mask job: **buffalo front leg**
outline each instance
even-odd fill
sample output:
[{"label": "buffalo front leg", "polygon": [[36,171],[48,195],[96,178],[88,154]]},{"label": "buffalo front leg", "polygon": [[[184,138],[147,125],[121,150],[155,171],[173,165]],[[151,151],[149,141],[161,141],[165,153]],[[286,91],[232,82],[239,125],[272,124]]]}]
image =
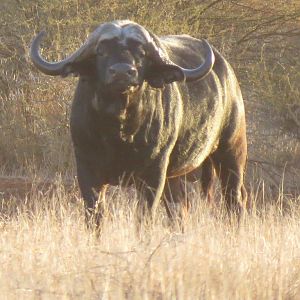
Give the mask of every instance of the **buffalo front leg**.
[{"label": "buffalo front leg", "polygon": [[96,226],[96,228],[100,226],[104,211],[105,198],[106,186],[101,178],[99,178],[91,166],[84,162],[77,159],[77,174],[80,191],[82,196],[84,200],[85,211],[85,215],[86,223],[89,229]]}]

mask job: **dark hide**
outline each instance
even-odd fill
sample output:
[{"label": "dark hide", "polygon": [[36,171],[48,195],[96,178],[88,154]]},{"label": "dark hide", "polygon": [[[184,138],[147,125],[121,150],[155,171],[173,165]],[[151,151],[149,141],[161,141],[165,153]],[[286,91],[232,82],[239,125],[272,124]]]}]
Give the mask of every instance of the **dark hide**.
[{"label": "dark hide", "polygon": [[[190,83],[176,82],[183,79],[182,74],[172,64],[164,65],[147,48],[137,44],[121,46],[115,39],[103,44],[98,56],[71,66],[80,76],[72,107],[71,118],[71,132],[74,145],[78,174],[78,180],[87,211],[93,212],[99,196],[98,215],[101,219],[103,199],[106,185],[118,185],[122,177],[124,182],[133,181],[144,186],[143,195],[150,210],[155,211],[163,195],[168,213],[172,218],[176,207],[181,206],[184,195],[179,178],[198,178],[199,168],[203,165],[202,178],[203,189],[209,198],[213,198],[212,184],[216,175],[220,178],[224,197],[229,211],[240,214],[246,200],[246,194],[243,184],[247,150],[244,105],[239,85],[231,67],[218,51],[214,49],[215,61],[213,69],[204,79]],[[166,60],[170,59],[174,64],[190,69],[198,66],[205,60],[205,50],[202,41],[186,35],[180,36],[167,36],[159,38],[152,34],[155,45],[161,52]],[[105,84],[109,66],[120,62],[136,66],[138,74],[132,81],[130,90],[115,80],[111,85]]]}]

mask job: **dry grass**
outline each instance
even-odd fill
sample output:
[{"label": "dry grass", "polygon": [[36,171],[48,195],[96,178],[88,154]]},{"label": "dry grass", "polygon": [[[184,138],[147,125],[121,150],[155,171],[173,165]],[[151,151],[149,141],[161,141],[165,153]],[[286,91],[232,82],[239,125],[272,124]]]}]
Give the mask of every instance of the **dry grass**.
[{"label": "dry grass", "polygon": [[103,232],[100,237],[85,228],[82,203],[77,199],[75,191],[66,194],[62,186],[58,183],[51,194],[34,192],[28,197],[26,203],[6,202],[6,213],[0,221],[0,287],[2,299],[299,299],[300,295],[300,232],[300,204],[290,204],[288,212],[284,213],[278,205],[263,205],[259,211],[248,216],[238,228],[235,222],[228,223],[221,209],[212,210],[202,202],[196,190],[193,195],[196,205],[186,221],[186,229],[183,233],[175,227],[168,226],[166,217],[162,211],[154,224],[142,227],[140,231],[136,230],[134,212],[136,197],[132,191],[128,192],[113,190],[109,198],[111,204],[109,216],[105,218]]},{"label": "dry grass", "polygon": [[111,189],[108,197],[109,209],[104,221],[102,236],[98,237],[95,232],[87,230],[84,223],[83,206],[78,194],[76,183],[64,185],[59,177],[52,184],[47,181],[41,188],[43,180],[37,179],[33,182],[18,180],[1,179],[1,191],[20,188],[23,196],[11,197],[5,195],[1,200],[0,231],[0,290],[2,299],[298,299],[300,295],[300,259],[300,212],[299,199],[286,197],[279,189],[272,205],[269,196],[265,199],[263,194],[258,197],[258,190],[254,190],[249,196],[254,199],[256,211],[247,216],[238,228],[234,220],[228,223],[221,206],[211,210],[203,201],[197,186],[190,186],[189,195],[194,201],[193,208],[185,223],[185,231],[181,232],[176,225],[170,227],[162,209],[154,225],[143,224],[141,230],[137,232],[134,213],[137,197],[133,190]]}]

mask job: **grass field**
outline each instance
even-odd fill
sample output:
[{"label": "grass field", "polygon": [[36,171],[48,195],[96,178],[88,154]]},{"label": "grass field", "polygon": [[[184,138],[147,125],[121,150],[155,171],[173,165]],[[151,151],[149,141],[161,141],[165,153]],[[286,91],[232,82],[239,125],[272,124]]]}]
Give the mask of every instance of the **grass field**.
[{"label": "grass field", "polygon": [[6,202],[5,207],[7,218],[0,221],[0,286],[2,299],[298,299],[300,295],[300,208],[299,203],[290,203],[289,209],[281,210],[280,202],[272,205],[266,204],[260,207],[260,212],[248,215],[238,227],[234,220],[229,223],[221,208],[212,209],[202,202],[196,189],[193,196],[195,204],[185,224],[184,232],[169,224],[162,210],[155,223],[150,225],[143,224],[139,231],[135,225],[134,210],[136,199],[134,192],[114,190],[109,197],[111,205],[109,213],[105,218],[102,235],[87,230],[84,223],[83,207],[77,196],[76,189],[65,193],[61,185],[57,184],[51,194],[34,191],[25,203],[16,205],[12,198],[10,204]]},{"label": "grass field", "polygon": [[[232,1],[190,0],[144,1],[140,0],[120,1],[69,0],[58,1],[2,0],[0,6],[0,36],[0,174],[12,180],[0,179],[0,299],[300,299],[300,293],[300,100],[300,25],[300,3],[296,1],[274,0],[265,3],[257,0]],[[228,220],[220,204],[213,208],[203,201],[198,185],[191,187],[190,195],[193,205],[182,232],[177,225],[170,225],[162,207],[154,224],[143,224],[138,230],[135,220],[136,193],[132,190],[111,189],[108,198],[109,208],[105,219],[101,236],[85,227],[83,206],[75,179],[74,161],[69,132],[69,110],[76,82],[74,78],[51,78],[38,73],[30,62],[28,50],[32,37],[42,29],[48,30],[43,55],[52,60],[59,59],[74,51],[98,24],[113,19],[130,19],[138,22],[158,34],[188,33],[196,37],[205,37],[222,52],[234,67],[241,84],[246,106],[249,144],[249,163],[246,185],[255,207],[238,226],[235,220]]]}]

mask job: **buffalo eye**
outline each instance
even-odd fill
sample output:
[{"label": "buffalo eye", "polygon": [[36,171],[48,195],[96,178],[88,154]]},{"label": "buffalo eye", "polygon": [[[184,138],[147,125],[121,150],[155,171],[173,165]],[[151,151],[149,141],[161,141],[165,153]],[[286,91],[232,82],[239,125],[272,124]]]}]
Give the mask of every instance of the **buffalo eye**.
[{"label": "buffalo eye", "polygon": [[97,46],[96,52],[98,56],[105,56],[110,52],[109,49],[111,49],[115,46],[116,40],[116,39],[112,38],[114,39],[106,39],[99,42]]},{"label": "buffalo eye", "polygon": [[144,58],[146,54],[145,50],[142,43],[136,40],[132,39],[128,39],[127,42],[127,44],[130,50],[133,54],[134,55],[139,58]]},{"label": "buffalo eye", "polygon": [[103,49],[99,48],[97,50],[97,55],[100,56],[104,56],[105,55],[105,51]]},{"label": "buffalo eye", "polygon": [[146,53],[142,46],[141,46],[137,48],[136,51],[137,55],[141,58],[145,57]]},{"label": "buffalo eye", "polygon": [[98,56],[102,56],[101,57],[106,55],[107,51],[106,47],[104,47],[104,46],[102,43],[98,45],[96,52]]}]

